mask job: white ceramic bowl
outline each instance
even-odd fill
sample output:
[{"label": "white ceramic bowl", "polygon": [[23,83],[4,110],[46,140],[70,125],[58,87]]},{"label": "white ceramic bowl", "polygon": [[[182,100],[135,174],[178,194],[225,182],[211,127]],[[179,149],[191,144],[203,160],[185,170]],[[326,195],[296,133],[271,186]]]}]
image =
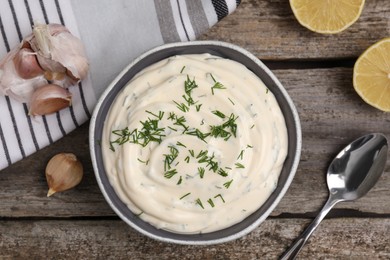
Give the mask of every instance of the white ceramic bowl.
[{"label": "white ceramic bowl", "polygon": [[[98,184],[107,202],[120,218],[139,232],[157,240],[182,244],[190,244],[203,245],[221,243],[236,239],[250,232],[263,222],[277,205],[287,190],[293,179],[299,162],[301,150],[301,131],[299,117],[295,107],[292,101],[283,86],[270,70],[256,57],[242,48],[225,42],[209,41],[197,41],[193,42],[167,44],[153,49],[143,54],[127,66],[107,88],[100,98],[96,106],[90,122],[90,150],[93,166]],[[257,75],[274,95],[280,107],[286,122],[288,134],[288,154],[279,178],[278,184],[275,190],[262,206],[252,214],[239,223],[225,229],[205,234],[178,234],[159,229],[145,222],[135,215],[129,209],[119,198],[110,184],[104,168],[100,144],[105,119],[112,103],[119,92],[132,78],[136,74],[144,68],[161,60],[171,56],[183,54],[200,54],[208,53],[237,61],[245,66]]]}]

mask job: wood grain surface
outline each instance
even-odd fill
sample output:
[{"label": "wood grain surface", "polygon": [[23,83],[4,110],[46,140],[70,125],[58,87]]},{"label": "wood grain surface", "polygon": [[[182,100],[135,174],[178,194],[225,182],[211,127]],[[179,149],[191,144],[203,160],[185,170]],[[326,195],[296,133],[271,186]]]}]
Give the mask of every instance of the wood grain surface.
[{"label": "wood grain surface", "polygon": [[[301,120],[303,143],[300,165],[293,182],[283,199],[267,220],[250,234],[230,243],[206,247],[174,245],[152,240],[136,232],[118,218],[105,201],[97,185],[90,160],[88,138],[88,123],[52,145],[5,169],[0,172],[0,259],[215,259],[277,259],[318,213],[328,195],[325,176],[328,165],[338,151],[354,139],[369,132],[382,132],[390,139],[390,114],[379,111],[364,103],[354,90],[352,84],[353,63],[360,54],[373,43],[390,35],[390,0],[367,0],[361,17],[354,25],[341,34],[333,35],[321,35],[313,33],[299,25],[292,13],[287,0],[244,0],[235,13],[226,18],[202,36],[201,40],[219,40],[233,43],[247,49],[261,59],[269,66],[285,87],[296,105]],[[299,256],[300,259],[390,259],[390,160],[378,183],[365,197],[356,201],[338,204],[314,234]],[[85,175],[81,184],[74,189],[46,198],[47,186],[44,174],[44,169],[49,158],[59,152],[74,152],[84,164]]]}]

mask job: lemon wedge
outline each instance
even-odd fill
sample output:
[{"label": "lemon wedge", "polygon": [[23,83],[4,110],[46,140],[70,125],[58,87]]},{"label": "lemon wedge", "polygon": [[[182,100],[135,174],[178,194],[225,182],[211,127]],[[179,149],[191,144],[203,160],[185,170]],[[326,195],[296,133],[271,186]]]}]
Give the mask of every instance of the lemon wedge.
[{"label": "lemon wedge", "polygon": [[353,84],[356,91],[365,102],[383,111],[390,112],[390,37],[381,40],[370,47],[359,57],[354,66],[353,77]]},{"label": "lemon wedge", "polygon": [[290,4],[293,12],[299,23],[310,30],[318,33],[329,34],[338,33],[346,29],[354,23],[360,17],[365,1],[366,0],[290,0]]}]

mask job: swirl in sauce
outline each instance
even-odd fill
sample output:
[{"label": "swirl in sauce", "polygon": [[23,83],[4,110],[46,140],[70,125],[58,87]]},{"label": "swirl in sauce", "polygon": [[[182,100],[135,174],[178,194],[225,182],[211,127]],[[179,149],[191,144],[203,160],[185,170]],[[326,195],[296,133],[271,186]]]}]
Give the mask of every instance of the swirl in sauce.
[{"label": "swirl in sauce", "polygon": [[240,63],[208,54],[192,55],[174,56],[156,63],[137,74],[118,95],[110,108],[103,131],[102,149],[105,168],[111,184],[122,201],[143,220],[159,228],[178,233],[204,233],[223,229],[239,222],[258,209],[275,189],[287,152],[287,131],[283,115],[274,96],[257,76]]}]

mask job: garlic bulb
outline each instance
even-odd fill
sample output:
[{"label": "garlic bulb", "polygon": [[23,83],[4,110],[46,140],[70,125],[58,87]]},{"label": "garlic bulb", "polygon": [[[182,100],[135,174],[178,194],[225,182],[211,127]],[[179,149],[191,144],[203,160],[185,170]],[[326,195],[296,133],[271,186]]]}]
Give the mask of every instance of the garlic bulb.
[{"label": "garlic bulb", "polygon": [[40,60],[42,67],[46,70],[56,72],[62,72],[69,71],[73,77],[79,80],[85,78],[88,70],[88,62],[85,55],[83,45],[81,41],[70,33],[66,27],[58,24],[38,24],[34,26],[33,33],[34,37],[29,41],[32,49],[38,53],[38,60]]},{"label": "garlic bulb", "polygon": [[65,191],[74,187],[80,183],[83,176],[83,167],[81,163],[74,154],[70,153],[59,153],[50,159],[46,167],[46,178],[49,188],[47,195],[47,198],[57,192]]},{"label": "garlic bulb", "polygon": [[71,34],[67,28],[59,24],[35,24],[31,35],[25,37],[21,43],[10,51],[0,62],[0,94],[8,95],[21,102],[30,103],[33,93],[43,86],[50,84],[55,84],[63,88],[67,88],[75,84],[86,77],[89,67],[82,42],[77,38]]},{"label": "garlic bulb", "polygon": [[72,94],[66,89],[54,84],[48,84],[41,87],[36,90],[32,95],[30,102],[30,107],[29,114],[33,116],[51,114],[71,105],[71,100]]}]

